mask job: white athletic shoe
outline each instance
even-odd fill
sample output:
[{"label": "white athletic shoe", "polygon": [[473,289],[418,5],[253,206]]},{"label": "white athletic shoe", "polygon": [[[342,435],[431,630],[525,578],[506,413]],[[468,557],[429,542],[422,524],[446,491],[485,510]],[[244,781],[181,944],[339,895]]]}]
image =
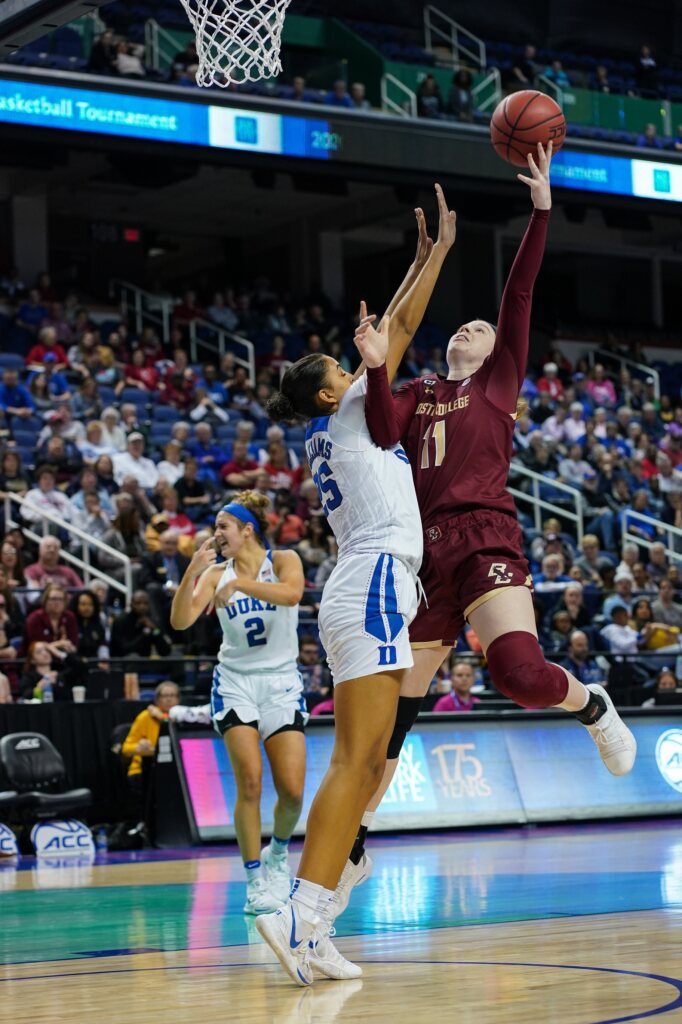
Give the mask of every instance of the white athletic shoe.
[{"label": "white athletic shoe", "polygon": [[606,702],[607,710],[594,724],[586,726],[597,747],[603,762],[611,774],[618,776],[626,775],[632,768],[636,757],[637,745],[635,737],[619,716],[610,697],[604,688],[597,684],[590,684],[587,688],[591,693],[600,695]]},{"label": "white athletic shoe", "polygon": [[264,878],[257,878],[247,883],[247,898],[243,909],[244,913],[256,915],[271,913],[281,907],[284,901],[278,898],[270,889]]},{"label": "white athletic shoe", "polygon": [[261,850],[261,862],[268,887],[275,896],[280,900],[280,904],[285,903],[289,897],[291,885],[291,879],[287,854],[278,855],[273,852],[270,844]]},{"label": "white athletic shoe", "polygon": [[310,965],[325,977],[340,980],[356,979],[362,976],[363,972],[361,967],[347,960],[334,945],[328,933],[317,929],[309,941],[309,959]]},{"label": "white athletic shoe", "polygon": [[274,952],[282,966],[296,984],[300,986],[312,985],[314,979],[310,959],[310,951],[309,941],[316,927],[300,919],[291,902],[291,900],[274,913],[257,917],[256,927],[261,936]]},{"label": "white athletic shoe", "polygon": [[370,877],[373,867],[373,863],[367,852],[363,854],[357,866],[349,859],[344,867],[341,877],[335,891],[333,899],[334,908],[333,913],[334,918],[340,915],[347,907],[353,888],[362,884]]}]

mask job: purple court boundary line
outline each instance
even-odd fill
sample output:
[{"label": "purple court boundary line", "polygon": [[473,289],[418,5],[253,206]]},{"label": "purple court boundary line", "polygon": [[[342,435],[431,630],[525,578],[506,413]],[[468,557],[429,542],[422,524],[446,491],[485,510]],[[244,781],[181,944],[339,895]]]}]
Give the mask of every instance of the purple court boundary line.
[{"label": "purple court boundary line", "polygon": [[[656,1008],[621,1017],[603,1019],[590,1024],[624,1024],[628,1022],[642,1020],[663,1014],[682,1007],[682,980],[646,972],[593,966],[496,961],[391,960],[357,960],[361,964],[441,966],[475,966],[518,967],[586,971],[598,973],[622,975],[660,982],[676,989],[678,995],[672,1001]],[[36,980],[50,980],[69,977],[86,977],[116,974],[145,973],[164,971],[213,970],[221,968],[259,968],[276,965],[247,963],[227,964],[218,964],[165,966],[150,968],[127,968],[86,972],[67,972],[59,974],[41,975],[18,978],[1,978],[0,983],[21,982]]]},{"label": "purple court boundary line", "polygon": [[[474,840],[478,842],[493,842],[507,839],[555,837],[570,833],[577,836],[628,831],[648,831],[661,830],[679,833],[681,816],[676,818],[642,819],[614,822],[574,822],[556,825],[540,823],[519,827],[417,832],[390,833],[382,832],[371,833],[371,846],[383,847],[427,840],[433,842],[465,842]],[[236,842],[231,844],[131,851],[113,851],[96,857],[93,865],[142,863],[204,859],[228,856],[239,856]],[[24,855],[13,866],[15,870],[22,871],[32,868],[36,862],[35,856]],[[294,837],[291,842],[291,850],[298,852],[302,851],[303,837]],[[3,863],[0,859],[0,871]]]}]

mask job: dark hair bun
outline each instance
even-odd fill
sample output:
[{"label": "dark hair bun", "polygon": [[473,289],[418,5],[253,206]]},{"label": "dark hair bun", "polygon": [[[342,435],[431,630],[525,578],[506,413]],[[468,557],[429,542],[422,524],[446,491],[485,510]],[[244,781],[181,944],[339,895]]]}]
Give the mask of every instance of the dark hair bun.
[{"label": "dark hair bun", "polygon": [[276,392],[268,401],[266,405],[266,411],[270,419],[277,422],[281,421],[288,422],[294,421],[297,417],[295,408],[289,398],[281,392]]}]

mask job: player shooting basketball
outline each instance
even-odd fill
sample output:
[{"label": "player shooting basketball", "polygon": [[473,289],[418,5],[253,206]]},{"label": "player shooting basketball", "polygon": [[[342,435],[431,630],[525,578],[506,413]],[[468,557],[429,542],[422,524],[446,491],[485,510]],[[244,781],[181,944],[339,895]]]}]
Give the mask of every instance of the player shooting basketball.
[{"label": "player shooting basketball", "polygon": [[495,688],[524,708],[558,707],[571,712],[587,727],[609,772],[619,776],[632,770],[637,745],[602,686],[586,686],[562,667],[546,662],[538,642],[531,590],[531,578],[512,496],[506,491],[518,397],[526,371],[533,286],[542,262],[551,205],[549,174],[551,142],[547,152],[538,144],[537,162],[528,156],[529,175],[517,175],[529,188],[534,209],[504,290],[497,326],[478,319],[462,324],[448,341],[448,379],[435,375],[410,381],[392,396],[386,369],[386,353],[405,352],[422,318],[438,275],[427,264],[413,287],[377,332],[364,308],[354,340],[368,368],[367,420],[374,442],[386,448],[401,440],[412,466],[424,532],[424,556],[420,576],[426,596],[410,628],[415,664],[403,680],[395,729],[389,745],[387,770],[382,785],[370,804],[350,859],[356,871],[346,871],[347,890],[339,904],[346,905],[351,886],[368,876],[368,863],[362,846],[371,816],[389,785],[407,732],[413,724],[432,678],[452,648],[467,619],[481,642]]}]

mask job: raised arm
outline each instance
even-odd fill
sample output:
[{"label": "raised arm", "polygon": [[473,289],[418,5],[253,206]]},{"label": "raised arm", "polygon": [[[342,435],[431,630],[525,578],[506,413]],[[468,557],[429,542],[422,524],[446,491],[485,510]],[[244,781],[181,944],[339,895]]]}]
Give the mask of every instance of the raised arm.
[{"label": "raised arm", "polygon": [[[424,213],[421,208],[415,208],[418,227],[418,239],[415,257],[404,278],[391,300],[385,312],[384,316],[390,316],[417,279],[431,254],[433,247],[433,241],[428,235]],[[365,371],[366,365],[363,360],[354,374],[354,379],[358,379]]]},{"label": "raised arm", "polygon": [[[184,630],[193,625],[212,600],[221,574],[216,564],[216,551],[212,537],[204,542],[194,554],[178,588],[173,598],[170,614],[170,623],[174,630]],[[195,586],[198,577],[200,582]]]},{"label": "raised arm", "polygon": [[[434,287],[447,252],[454,243],[456,232],[456,214],[448,210],[441,186],[436,183],[435,187],[439,210],[439,232],[437,241],[434,245],[427,235],[424,215],[421,209],[416,210],[419,229],[419,239],[416,257],[403,282],[391,301],[385,315],[391,316],[391,327],[388,338],[388,354],[386,360],[389,381],[393,379],[416,330],[420,323]],[[355,380],[365,371],[366,365],[364,360],[354,375]]]},{"label": "raised arm", "polygon": [[531,177],[519,173],[518,178],[529,186],[534,209],[506,283],[500,308],[494,349],[479,372],[478,378],[488,397],[498,408],[514,414],[527,366],[533,288],[542,263],[551,206],[551,193],[549,175],[552,147],[551,141],[546,153],[539,144],[537,165],[531,154],[528,158]]},{"label": "raised arm", "polygon": [[425,216],[422,208],[415,208],[415,214],[417,219],[418,231],[417,249],[414,260],[409,268],[405,277],[388,305],[384,315],[391,316],[402,299],[407,293],[415,282],[430,256],[433,248],[433,242],[427,232]]},{"label": "raised arm", "polygon": [[407,349],[411,343],[424,315],[448,252],[455,242],[456,232],[456,213],[448,209],[441,185],[436,183],[435,187],[439,211],[439,233],[429,257],[421,271],[409,290],[398,303],[390,318],[388,333],[388,352],[386,364],[389,383],[393,379]]}]

